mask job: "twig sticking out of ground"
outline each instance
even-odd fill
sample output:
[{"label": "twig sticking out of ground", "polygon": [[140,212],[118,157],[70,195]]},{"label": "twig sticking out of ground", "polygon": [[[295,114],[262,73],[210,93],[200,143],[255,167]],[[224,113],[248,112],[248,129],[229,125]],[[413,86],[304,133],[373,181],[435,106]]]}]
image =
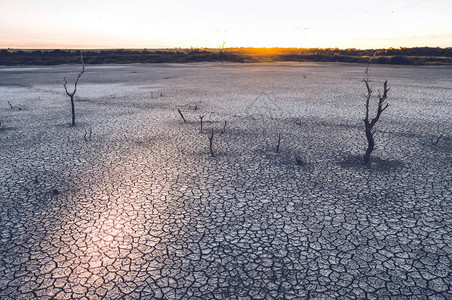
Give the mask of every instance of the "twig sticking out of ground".
[{"label": "twig sticking out of ground", "polygon": [[214,132],[212,128],[211,131],[211,132],[209,136],[209,145],[210,153],[211,157],[214,157],[213,146],[213,142]]},{"label": "twig sticking out of ground", "polygon": [[91,141],[92,132],[92,128],[90,127],[87,131],[85,128],[84,139],[87,143],[90,139]]},{"label": "twig sticking out of ground", "polygon": [[12,110],[16,109],[20,111],[23,109],[19,107],[14,107],[10,102],[9,100],[8,103],[10,107]]},{"label": "twig sticking out of ground", "polygon": [[437,145],[439,141],[443,135],[444,134],[440,134],[436,140],[437,141],[433,141],[432,143],[433,145]]},{"label": "twig sticking out of ground", "polygon": [[180,115],[184,122],[185,124],[186,122],[186,120],[183,115],[179,108],[178,107],[178,112]]},{"label": "twig sticking out of ground", "polygon": [[227,122],[225,120],[224,123],[221,133],[222,134],[226,133],[225,132],[225,130]]},{"label": "twig sticking out of ground", "polygon": [[203,130],[203,121],[204,115],[200,116],[202,115],[198,116],[200,117],[200,131],[202,134]]},{"label": "twig sticking out of ground", "polygon": [[276,148],[276,152],[279,153],[280,145],[281,138],[281,134],[278,134],[278,139]]}]

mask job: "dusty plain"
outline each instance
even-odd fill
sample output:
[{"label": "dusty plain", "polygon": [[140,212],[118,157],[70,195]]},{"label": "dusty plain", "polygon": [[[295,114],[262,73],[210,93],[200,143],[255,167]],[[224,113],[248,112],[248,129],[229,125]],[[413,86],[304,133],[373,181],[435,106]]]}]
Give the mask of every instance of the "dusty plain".
[{"label": "dusty plain", "polygon": [[[81,66],[75,64],[46,67],[0,67],[0,299],[54,298],[235,299],[349,299],[357,298],[452,299],[452,143],[452,67],[370,66],[370,79],[376,95],[384,80],[389,80],[389,107],[383,114],[375,134],[377,147],[367,168],[360,161],[366,145],[363,128],[365,86],[362,81],[366,65],[331,63],[264,63],[260,64],[198,63],[177,64],[88,65],[80,81],[76,97],[76,127],[70,127],[70,104],[62,84],[64,76],[72,84]],[[209,134],[213,128],[213,158],[209,154]],[[199,115],[204,115],[204,129],[200,132]],[[279,133],[281,137],[280,152],[275,152]],[[188,121],[184,124],[177,111],[178,107]]]}]

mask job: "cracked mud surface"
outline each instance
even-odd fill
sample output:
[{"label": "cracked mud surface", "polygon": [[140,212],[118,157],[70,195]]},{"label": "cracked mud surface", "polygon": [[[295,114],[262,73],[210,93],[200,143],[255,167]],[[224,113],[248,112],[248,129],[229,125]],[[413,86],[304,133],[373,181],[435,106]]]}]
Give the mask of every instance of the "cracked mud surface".
[{"label": "cracked mud surface", "polygon": [[[375,94],[386,78],[391,88],[388,100],[390,106],[383,114],[375,135],[377,148],[372,155],[372,165],[367,168],[360,165],[365,143],[362,120],[365,88],[362,82],[365,65],[297,63],[243,65],[235,64],[181,64],[87,66],[76,95],[76,128],[69,127],[70,118],[69,101],[62,86],[62,77],[73,80],[79,70],[77,65],[17,68],[0,67],[0,299],[54,298],[233,299],[348,299],[353,298],[452,299],[452,162],[451,158],[452,68],[371,66],[370,73]],[[208,133],[214,128],[214,158],[209,156]],[[204,115],[204,133],[199,132],[199,115]],[[279,154],[275,150],[278,134],[282,136]],[[188,123],[181,121],[177,108],[184,113]],[[226,133],[220,133],[226,120]]]}]

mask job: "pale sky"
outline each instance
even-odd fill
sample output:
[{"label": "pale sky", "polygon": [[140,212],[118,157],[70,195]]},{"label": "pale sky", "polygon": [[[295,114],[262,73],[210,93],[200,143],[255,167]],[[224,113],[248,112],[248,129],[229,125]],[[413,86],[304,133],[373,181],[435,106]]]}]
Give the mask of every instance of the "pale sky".
[{"label": "pale sky", "polygon": [[157,0],[97,0],[0,0],[0,48],[136,48],[217,47],[226,41],[226,47],[304,47],[373,48],[430,46],[435,47],[452,47],[452,0],[376,0],[372,1],[340,0],[309,1],[281,0],[276,1],[240,0]]}]

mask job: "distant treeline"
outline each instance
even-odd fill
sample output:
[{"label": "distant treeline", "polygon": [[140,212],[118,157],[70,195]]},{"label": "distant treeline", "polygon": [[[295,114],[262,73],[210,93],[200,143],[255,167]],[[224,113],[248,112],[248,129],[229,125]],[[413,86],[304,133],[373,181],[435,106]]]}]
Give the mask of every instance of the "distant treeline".
[{"label": "distant treeline", "polygon": [[26,50],[6,49],[0,50],[0,65],[53,65],[80,62],[80,53],[83,53],[85,63],[94,64],[155,63],[181,63],[215,61],[244,62],[296,61],[305,62],[338,62],[363,63],[368,62],[371,57],[375,55],[372,62],[382,64],[417,65],[437,65],[452,64],[452,48],[441,48],[420,47],[416,48],[380,49],[372,50],[324,48],[238,48],[214,49],[210,48],[170,49],[139,49],[91,50]]}]

